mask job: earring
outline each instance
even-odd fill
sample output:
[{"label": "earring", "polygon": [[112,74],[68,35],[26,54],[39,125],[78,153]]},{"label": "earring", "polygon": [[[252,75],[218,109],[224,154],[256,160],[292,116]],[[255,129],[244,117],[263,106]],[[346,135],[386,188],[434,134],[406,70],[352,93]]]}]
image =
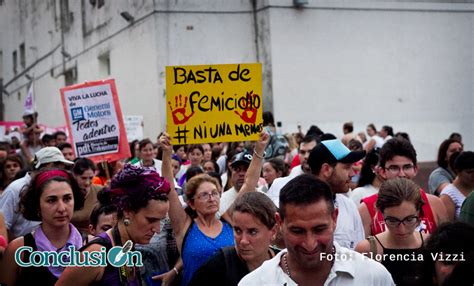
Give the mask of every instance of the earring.
[{"label": "earring", "polygon": [[129,226],[130,224],[130,220],[127,218],[126,217],[123,221],[123,222],[125,226]]}]

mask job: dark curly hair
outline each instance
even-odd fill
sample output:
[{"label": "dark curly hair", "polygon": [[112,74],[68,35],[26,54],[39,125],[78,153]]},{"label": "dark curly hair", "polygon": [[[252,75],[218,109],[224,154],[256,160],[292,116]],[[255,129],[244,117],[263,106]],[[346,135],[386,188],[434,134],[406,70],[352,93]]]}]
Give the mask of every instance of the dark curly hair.
[{"label": "dark curly hair", "polygon": [[385,143],[382,147],[380,151],[380,166],[384,168],[387,161],[392,160],[396,156],[400,156],[409,158],[416,167],[417,163],[417,154],[413,146],[408,140],[402,139],[392,138]]},{"label": "dark curly hair", "polygon": [[25,186],[21,193],[20,200],[19,209],[25,218],[32,221],[40,221],[42,220],[40,212],[40,197],[45,189],[52,181],[59,182],[65,182],[69,184],[73,192],[74,204],[74,210],[79,210],[83,208],[85,195],[81,192],[77,183],[70,172],[60,169],[51,169],[49,168],[36,172],[33,176],[29,184]]},{"label": "dark curly hair", "polygon": [[103,190],[104,194],[97,198],[101,204],[111,204],[111,203],[117,207],[117,214],[118,218],[123,218],[123,210],[137,212],[142,208],[146,207],[150,200],[168,201],[167,195],[170,190],[170,184],[166,179],[160,176],[157,172],[137,166],[126,164],[123,169],[118,172],[112,179],[110,188],[105,189]]}]

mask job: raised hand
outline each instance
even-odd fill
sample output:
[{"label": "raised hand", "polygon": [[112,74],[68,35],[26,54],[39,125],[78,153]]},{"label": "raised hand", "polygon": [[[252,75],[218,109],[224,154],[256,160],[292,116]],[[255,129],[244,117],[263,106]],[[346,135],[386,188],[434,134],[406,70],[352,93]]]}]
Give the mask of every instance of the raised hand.
[{"label": "raised hand", "polygon": [[172,147],[170,137],[166,132],[163,132],[161,136],[159,138],[159,142],[161,149],[162,147],[163,152],[172,152]]},{"label": "raised hand", "polygon": [[[173,122],[177,125],[185,123],[194,115],[194,112],[193,112],[187,116],[186,115],[186,111],[187,101],[188,97],[186,95],[184,98],[184,104],[182,100],[182,95],[180,94],[179,96],[175,96],[175,106],[174,110],[173,108],[170,101],[168,101],[169,106],[172,113]],[[179,101],[178,103],[178,99],[179,97]]]},{"label": "raised hand", "polygon": [[[234,111],[244,122],[249,123],[255,123],[258,110],[257,108],[254,108],[253,104],[252,104],[258,96],[258,95],[253,93],[253,91],[249,91],[251,92],[247,92],[246,98],[242,98],[239,100],[243,101],[242,100],[246,101],[246,105],[245,103],[246,108],[244,110],[241,115],[238,111]],[[253,101],[252,99],[253,96]]]},{"label": "raised hand", "polygon": [[264,154],[264,152],[268,143],[269,143],[270,137],[270,136],[267,132],[263,130],[259,135],[259,138],[255,146],[255,152],[257,152],[259,154]]}]

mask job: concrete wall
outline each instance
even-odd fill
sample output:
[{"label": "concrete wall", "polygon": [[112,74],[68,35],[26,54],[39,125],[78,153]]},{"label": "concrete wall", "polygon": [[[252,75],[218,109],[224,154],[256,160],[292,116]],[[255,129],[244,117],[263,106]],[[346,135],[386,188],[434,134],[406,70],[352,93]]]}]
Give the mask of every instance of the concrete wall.
[{"label": "concrete wall", "polygon": [[437,149],[441,141],[454,131],[462,133],[468,150],[474,150],[473,97],[474,6],[470,4],[418,3],[373,3],[357,4],[357,0],[349,3],[334,1],[311,1],[304,9],[296,10],[285,1],[271,1],[274,5],[270,9],[274,112],[276,117],[284,123],[283,130],[295,130],[299,121],[305,128],[314,123],[325,131],[331,132],[338,136],[342,135],[342,122],[354,121],[356,131],[363,131],[368,123],[375,123],[379,128],[383,125],[393,125],[395,132],[404,131],[409,133],[421,160],[434,160]]},{"label": "concrete wall", "polygon": [[[375,123],[377,127],[387,124],[393,126],[395,130],[409,133],[422,161],[434,160],[439,143],[453,131],[462,133],[468,150],[474,150],[473,99],[473,50],[474,1],[333,1],[311,0],[301,9],[294,8],[292,0],[177,0],[105,1],[105,7],[93,7],[88,0],[74,1],[49,0],[41,1],[4,1],[0,9],[0,49],[3,55],[2,71],[3,81],[10,95],[2,95],[5,106],[5,120],[19,120],[22,113],[28,80],[20,73],[16,78],[12,71],[12,52],[25,42],[28,74],[36,76],[35,89],[41,122],[53,126],[65,125],[58,89],[64,86],[63,69],[77,68],[77,82],[115,77],[124,115],[144,115],[145,135],[154,139],[164,126],[165,65],[262,62],[264,71],[263,81],[264,109],[273,110],[277,120],[283,123],[282,131],[295,131],[299,122],[307,129],[312,123],[340,137],[343,122],[353,120],[356,131],[363,131],[368,123]],[[61,3],[69,2],[69,27],[61,38]],[[135,18],[132,23],[125,21],[119,14],[126,10]],[[105,56],[110,58],[110,75],[106,74],[102,60]],[[65,57],[60,51],[65,51],[72,57]]]}]

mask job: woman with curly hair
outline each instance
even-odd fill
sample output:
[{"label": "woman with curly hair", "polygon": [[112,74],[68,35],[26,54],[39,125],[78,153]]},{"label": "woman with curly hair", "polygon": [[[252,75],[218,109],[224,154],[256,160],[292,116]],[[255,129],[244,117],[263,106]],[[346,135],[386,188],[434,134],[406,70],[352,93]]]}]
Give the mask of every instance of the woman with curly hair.
[{"label": "woman with curly hair", "polygon": [[[66,171],[58,169],[48,169],[36,174],[26,189],[22,192],[20,202],[20,210],[25,218],[29,220],[42,222],[34,232],[17,238],[10,243],[6,249],[2,267],[0,282],[6,285],[33,285],[41,281],[41,285],[54,285],[64,270],[62,266],[34,267],[20,267],[16,261],[18,249],[22,247],[31,247],[33,251],[68,252],[70,245],[78,249],[82,246],[82,239],[80,233],[70,222],[74,210],[82,208],[84,198],[71,174]],[[23,263],[31,263],[30,257],[31,251],[22,251],[19,258]]]},{"label": "woman with curly hair", "polygon": [[[107,250],[113,247],[126,245],[130,240],[133,244],[148,244],[154,233],[160,232],[160,221],[166,217],[169,207],[167,195],[170,189],[168,181],[152,170],[127,164],[112,180],[110,188],[103,190],[103,194],[98,198],[101,204],[113,203],[117,208],[117,225],[111,229],[99,235],[97,239],[93,240],[83,248],[82,252],[93,252],[100,251],[104,246]],[[109,265],[105,267],[68,267],[59,280],[57,285],[87,285],[91,284],[98,285],[141,285],[139,273],[135,266],[131,267],[124,266],[120,267],[113,267]]]}]

